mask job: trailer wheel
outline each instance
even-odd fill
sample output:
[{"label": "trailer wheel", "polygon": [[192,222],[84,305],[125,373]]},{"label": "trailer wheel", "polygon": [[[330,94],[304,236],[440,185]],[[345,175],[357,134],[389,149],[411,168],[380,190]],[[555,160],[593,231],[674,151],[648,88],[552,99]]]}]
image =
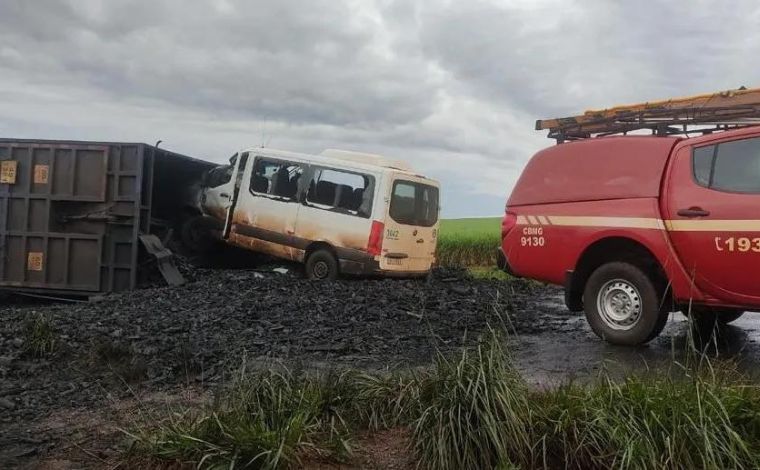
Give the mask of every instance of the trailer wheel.
[{"label": "trailer wheel", "polygon": [[663,296],[658,290],[650,277],[637,266],[623,262],[610,262],[596,269],[588,279],[584,292],[584,308],[587,319],[593,331],[601,338],[612,344],[625,345],[636,345],[645,343],[659,335],[667,322],[668,312],[663,308],[661,300]]},{"label": "trailer wheel", "polygon": [[310,254],[306,262],[305,267],[307,278],[311,280],[335,280],[338,276],[339,272],[337,259],[330,250],[323,249],[319,249]]}]

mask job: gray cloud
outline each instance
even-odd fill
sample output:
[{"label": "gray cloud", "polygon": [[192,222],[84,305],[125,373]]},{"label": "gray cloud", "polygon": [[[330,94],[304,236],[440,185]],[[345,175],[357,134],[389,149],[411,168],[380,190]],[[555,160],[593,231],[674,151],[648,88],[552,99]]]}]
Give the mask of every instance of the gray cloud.
[{"label": "gray cloud", "polygon": [[[283,120],[294,123],[327,123],[339,125],[385,125],[422,119],[431,111],[435,90],[422,59],[388,54],[378,48],[375,28],[381,27],[356,14],[356,8],[340,2],[325,0],[310,3],[307,10],[298,1],[246,2],[218,2],[216,7],[195,2],[104,2],[76,3],[11,1],[1,6],[3,55],[14,68],[34,80],[54,79],[85,84],[121,97],[155,99],[177,105],[212,110],[216,113]],[[51,4],[49,14],[43,3]]]},{"label": "gray cloud", "polygon": [[730,8],[716,2],[641,2],[597,0],[581,1],[490,2],[456,2],[427,16],[422,29],[426,52],[444,68],[448,70],[473,93],[484,99],[519,108],[539,117],[575,112],[585,106],[602,107],[616,103],[661,98],[757,83],[760,79],[760,70],[752,67],[750,58],[760,53],[760,37],[757,27],[759,16],[758,4],[750,0],[731,3]]},{"label": "gray cloud", "polygon": [[418,0],[317,0],[306,3],[293,0],[210,0],[202,3],[177,0],[6,0],[0,3],[0,134],[7,136],[155,141],[160,138],[177,151],[222,161],[238,148],[263,144],[314,153],[328,146],[379,152],[406,159],[444,183],[444,209],[448,215],[496,214],[502,210],[505,197],[531,153],[552,143],[532,130],[533,120],[622,103],[760,84],[760,72],[752,61],[760,50],[760,9],[750,0],[732,3],[729,9],[716,2],[638,2],[533,0],[491,1]]}]

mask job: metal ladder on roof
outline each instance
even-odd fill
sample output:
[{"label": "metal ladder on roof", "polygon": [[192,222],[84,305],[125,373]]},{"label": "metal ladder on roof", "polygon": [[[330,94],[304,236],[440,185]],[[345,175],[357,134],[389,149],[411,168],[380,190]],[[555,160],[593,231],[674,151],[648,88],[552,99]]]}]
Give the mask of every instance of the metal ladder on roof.
[{"label": "metal ladder on roof", "polygon": [[688,97],[620,106],[599,110],[590,110],[578,116],[540,120],[536,121],[536,130],[549,130],[548,137],[561,142],[646,130],[657,136],[702,134],[757,125],[760,125],[760,88],[749,89],[742,87],[738,89]]}]

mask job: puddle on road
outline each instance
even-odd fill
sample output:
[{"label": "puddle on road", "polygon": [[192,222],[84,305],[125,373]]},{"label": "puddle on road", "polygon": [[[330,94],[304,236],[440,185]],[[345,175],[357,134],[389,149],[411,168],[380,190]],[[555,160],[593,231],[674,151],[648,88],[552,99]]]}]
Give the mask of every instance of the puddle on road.
[{"label": "puddle on road", "polygon": [[[640,347],[627,347],[610,345],[597,337],[588,326],[583,315],[579,316],[566,311],[568,317],[558,325],[557,330],[533,335],[521,335],[509,341],[518,367],[530,383],[536,385],[554,385],[572,380],[583,382],[594,379],[603,371],[609,372],[613,377],[623,377],[632,373],[655,369],[668,369],[685,359],[689,334],[689,325],[686,317],[679,313],[672,314],[667,326],[660,336],[648,344]],[[747,313],[741,318],[722,329],[722,335],[717,342],[717,349],[714,344],[707,348],[709,359],[729,359],[737,362],[741,370],[755,374],[760,372],[760,313]],[[556,299],[542,302],[545,307],[556,309]]]}]

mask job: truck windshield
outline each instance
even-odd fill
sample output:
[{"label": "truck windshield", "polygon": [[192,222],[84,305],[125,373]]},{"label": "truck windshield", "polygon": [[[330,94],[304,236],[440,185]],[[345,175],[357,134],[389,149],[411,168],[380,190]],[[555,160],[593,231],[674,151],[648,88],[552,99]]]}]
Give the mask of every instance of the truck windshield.
[{"label": "truck windshield", "polygon": [[403,180],[397,180],[394,182],[392,195],[390,203],[389,213],[392,219],[401,224],[429,227],[435,224],[438,219],[438,207],[439,195],[438,188],[433,186],[415,182]]}]

